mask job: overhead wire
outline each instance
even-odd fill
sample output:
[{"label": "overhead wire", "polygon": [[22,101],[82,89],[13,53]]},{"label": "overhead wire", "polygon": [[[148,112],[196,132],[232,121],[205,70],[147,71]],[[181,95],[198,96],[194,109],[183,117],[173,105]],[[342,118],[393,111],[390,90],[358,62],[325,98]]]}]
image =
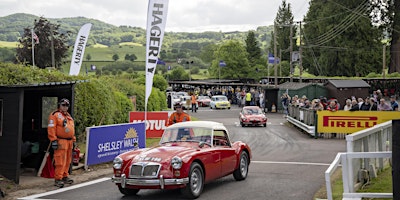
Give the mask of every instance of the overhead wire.
[{"label": "overhead wire", "polygon": [[[316,45],[321,45],[326,43],[333,39],[345,31],[349,27],[364,14],[368,10],[366,9],[368,6],[368,2],[364,2],[364,3],[359,5],[353,12],[344,19],[337,25],[328,31],[318,37],[311,40],[310,43]],[[359,12],[362,11],[362,13]]]}]

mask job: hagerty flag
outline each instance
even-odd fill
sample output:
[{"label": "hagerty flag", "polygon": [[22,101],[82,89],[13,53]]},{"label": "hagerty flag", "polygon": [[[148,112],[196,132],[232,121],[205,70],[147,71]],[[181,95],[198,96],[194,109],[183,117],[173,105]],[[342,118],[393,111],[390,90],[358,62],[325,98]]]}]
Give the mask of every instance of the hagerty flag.
[{"label": "hagerty flag", "polygon": [[78,75],[80,71],[81,66],[84,56],[84,52],[87,41],[92,24],[88,23],[83,25],[78,33],[75,43],[71,61],[70,70],[69,75]]},{"label": "hagerty flag", "polygon": [[145,101],[145,105],[147,109],[147,102],[152,90],[153,80],[154,75],[156,68],[157,63],[159,54],[161,50],[162,43],[166,22],[168,7],[168,0],[149,0],[148,8],[147,23],[146,32],[147,30],[146,39],[146,84]]}]

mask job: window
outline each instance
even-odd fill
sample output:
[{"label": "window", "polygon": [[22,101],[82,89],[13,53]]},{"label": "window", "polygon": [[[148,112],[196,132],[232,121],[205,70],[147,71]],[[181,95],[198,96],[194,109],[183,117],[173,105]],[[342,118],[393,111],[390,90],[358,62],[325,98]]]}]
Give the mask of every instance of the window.
[{"label": "window", "polygon": [[47,128],[48,124],[48,118],[51,113],[57,109],[57,102],[58,98],[56,97],[42,97],[42,120],[41,124],[42,128]]}]

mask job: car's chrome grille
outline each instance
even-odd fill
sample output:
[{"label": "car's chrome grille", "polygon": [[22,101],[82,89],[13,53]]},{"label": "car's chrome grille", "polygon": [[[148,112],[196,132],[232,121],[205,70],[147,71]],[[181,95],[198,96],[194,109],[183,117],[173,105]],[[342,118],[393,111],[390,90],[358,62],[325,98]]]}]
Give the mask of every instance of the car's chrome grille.
[{"label": "car's chrome grille", "polygon": [[159,173],[160,165],[156,163],[137,163],[131,166],[130,174],[130,177],[135,178],[157,178]]}]

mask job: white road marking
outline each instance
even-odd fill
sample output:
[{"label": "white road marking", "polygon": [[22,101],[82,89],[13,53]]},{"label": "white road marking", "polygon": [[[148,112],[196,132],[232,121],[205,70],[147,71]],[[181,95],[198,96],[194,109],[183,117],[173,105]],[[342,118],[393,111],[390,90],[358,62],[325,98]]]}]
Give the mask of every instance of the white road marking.
[{"label": "white road marking", "polygon": [[55,190],[39,194],[29,196],[21,198],[17,198],[22,200],[27,199],[36,199],[41,197],[55,194],[71,190],[83,187],[94,184],[102,182],[111,180],[111,178],[103,178],[95,180],[92,181],[79,184],[70,186],[68,187],[62,188]]},{"label": "white road marking", "polygon": [[309,165],[324,166],[328,166],[331,164],[323,163],[316,163],[300,162],[287,162],[271,161],[251,161],[251,163],[262,164],[280,164],[297,165]]}]

